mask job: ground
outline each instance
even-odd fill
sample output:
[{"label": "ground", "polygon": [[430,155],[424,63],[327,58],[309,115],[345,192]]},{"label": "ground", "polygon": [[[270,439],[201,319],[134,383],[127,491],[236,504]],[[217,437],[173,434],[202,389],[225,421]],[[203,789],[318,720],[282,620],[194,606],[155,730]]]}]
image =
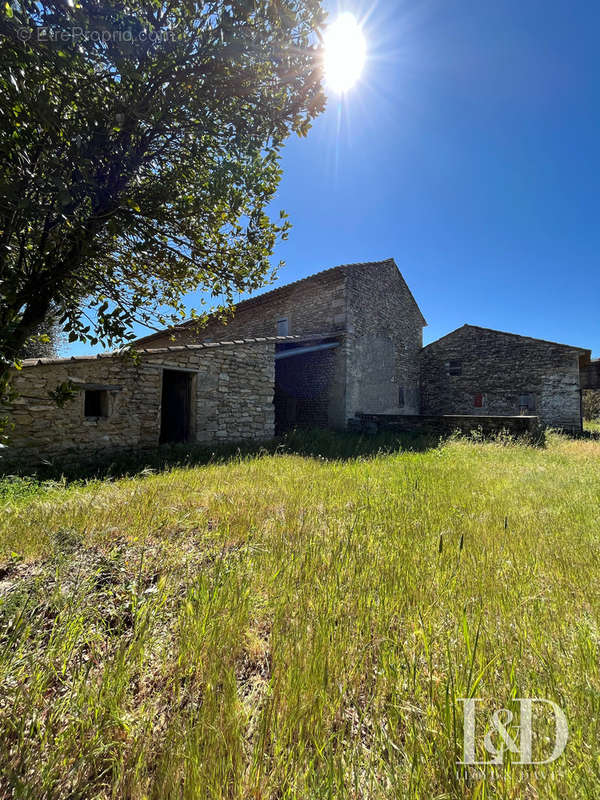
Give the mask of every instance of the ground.
[{"label": "ground", "polygon": [[[600,441],[550,435],[544,445],[453,440],[432,446],[414,443],[412,451],[393,449],[373,455],[378,441],[315,435],[301,456],[285,450],[108,480],[44,483],[19,479],[0,482],[0,733],[0,797],[30,798],[387,798],[592,798],[600,795],[600,580]],[[477,755],[484,758],[483,733],[489,714],[517,697],[549,698],[564,710],[570,729],[565,754],[548,766],[463,767],[462,697],[483,698]],[[534,757],[547,758],[555,741],[551,718],[535,719]]]}]

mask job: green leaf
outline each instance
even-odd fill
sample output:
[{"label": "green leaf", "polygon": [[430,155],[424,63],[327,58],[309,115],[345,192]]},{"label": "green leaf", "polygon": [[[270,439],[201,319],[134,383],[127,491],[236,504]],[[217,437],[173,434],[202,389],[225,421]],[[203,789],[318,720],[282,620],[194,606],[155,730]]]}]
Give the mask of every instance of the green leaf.
[{"label": "green leaf", "polygon": [[[263,286],[271,277],[270,257],[278,241],[286,236],[285,214],[267,215],[281,179],[280,152],[285,140],[296,131],[305,133],[311,120],[323,110],[325,98],[315,81],[315,52],[307,45],[322,24],[323,14],[319,0],[272,3],[239,2],[223,4],[224,14],[211,13],[212,4],[175,2],[167,16],[160,0],[131,0],[126,4],[102,4],[102,29],[137,35],[112,37],[109,47],[84,37],[72,42],[45,42],[38,47],[6,47],[3,52],[4,84],[0,83],[0,133],[7,145],[3,168],[3,217],[15,220],[14,229],[3,235],[4,253],[0,310],[0,353],[12,352],[30,335],[48,308],[56,308],[71,343],[79,340],[117,347],[130,337],[133,324],[140,317],[149,323],[180,321],[185,308],[180,298],[198,290],[230,304],[234,295]],[[47,10],[57,30],[88,25],[98,15],[96,0],[78,0],[76,5],[19,4],[17,13],[5,1],[5,16],[17,16],[24,31],[34,30]],[[156,42],[137,36],[140,31],[153,31]],[[285,58],[264,59],[275,47]],[[0,387],[10,367],[0,365]],[[282,82],[282,70],[294,80]],[[24,178],[32,191],[21,191]]]}]

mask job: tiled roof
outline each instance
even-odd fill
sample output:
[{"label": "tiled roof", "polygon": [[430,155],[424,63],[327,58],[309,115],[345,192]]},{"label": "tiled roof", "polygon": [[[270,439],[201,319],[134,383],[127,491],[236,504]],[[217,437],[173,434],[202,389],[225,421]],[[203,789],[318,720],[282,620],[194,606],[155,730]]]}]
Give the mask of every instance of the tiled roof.
[{"label": "tiled roof", "polygon": [[[356,268],[372,266],[383,264],[391,262],[395,263],[394,259],[390,258],[379,261],[367,262],[360,262],[340,265],[317,272],[305,277],[251,297],[241,301],[235,304],[236,308],[243,306],[248,307],[263,301],[286,291],[301,284],[309,282],[313,280],[331,276],[337,273],[342,273],[351,268]],[[189,320],[175,327],[180,328],[187,327],[195,324],[196,320]]]},{"label": "tiled roof", "polygon": [[[260,337],[239,339],[228,341],[210,342],[194,344],[176,345],[157,348],[137,348],[133,351],[137,354],[154,355],[186,351],[207,350],[217,347],[232,346],[269,342],[280,343],[304,341],[309,341],[314,339],[333,338],[343,335],[343,331],[297,335]],[[21,361],[21,368],[27,368],[37,366],[63,364],[78,362],[94,361],[121,356],[125,354],[128,350],[118,350],[94,355],[86,355],[61,358],[32,358]]]}]

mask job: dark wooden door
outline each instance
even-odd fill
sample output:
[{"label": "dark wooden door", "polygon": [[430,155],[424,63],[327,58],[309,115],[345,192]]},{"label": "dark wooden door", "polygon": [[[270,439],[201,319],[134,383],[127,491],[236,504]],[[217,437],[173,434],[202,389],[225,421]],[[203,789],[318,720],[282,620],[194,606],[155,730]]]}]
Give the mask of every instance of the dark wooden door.
[{"label": "dark wooden door", "polygon": [[161,421],[160,443],[175,443],[188,441],[190,433],[191,379],[191,373],[169,370],[163,370],[163,377]]}]

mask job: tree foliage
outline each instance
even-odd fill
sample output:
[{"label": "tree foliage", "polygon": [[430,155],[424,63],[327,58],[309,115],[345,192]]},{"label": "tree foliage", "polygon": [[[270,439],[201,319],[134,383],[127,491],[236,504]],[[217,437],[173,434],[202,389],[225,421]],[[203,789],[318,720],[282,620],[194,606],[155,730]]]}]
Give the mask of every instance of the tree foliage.
[{"label": "tree foliage", "polygon": [[61,351],[65,343],[65,338],[62,330],[55,317],[49,315],[43,323],[36,327],[24,344],[18,354],[19,359],[36,358],[53,358],[60,357]]},{"label": "tree foliage", "polygon": [[[204,2],[192,0],[11,0],[0,13],[0,374],[4,375],[30,335],[54,306],[69,338],[110,345],[126,338],[133,321],[163,325],[180,320],[184,313],[182,296],[202,286],[231,303],[234,294],[261,286],[271,273],[269,258],[278,237],[285,236],[288,226],[284,213],[274,221],[265,213],[280,180],[279,150],[290,133],[307,134],[311,121],[324,108],[319,47],[315,35],[325,20],[320,0],[247,0]],[[84,297],[88,318],[79,312]]]}]

